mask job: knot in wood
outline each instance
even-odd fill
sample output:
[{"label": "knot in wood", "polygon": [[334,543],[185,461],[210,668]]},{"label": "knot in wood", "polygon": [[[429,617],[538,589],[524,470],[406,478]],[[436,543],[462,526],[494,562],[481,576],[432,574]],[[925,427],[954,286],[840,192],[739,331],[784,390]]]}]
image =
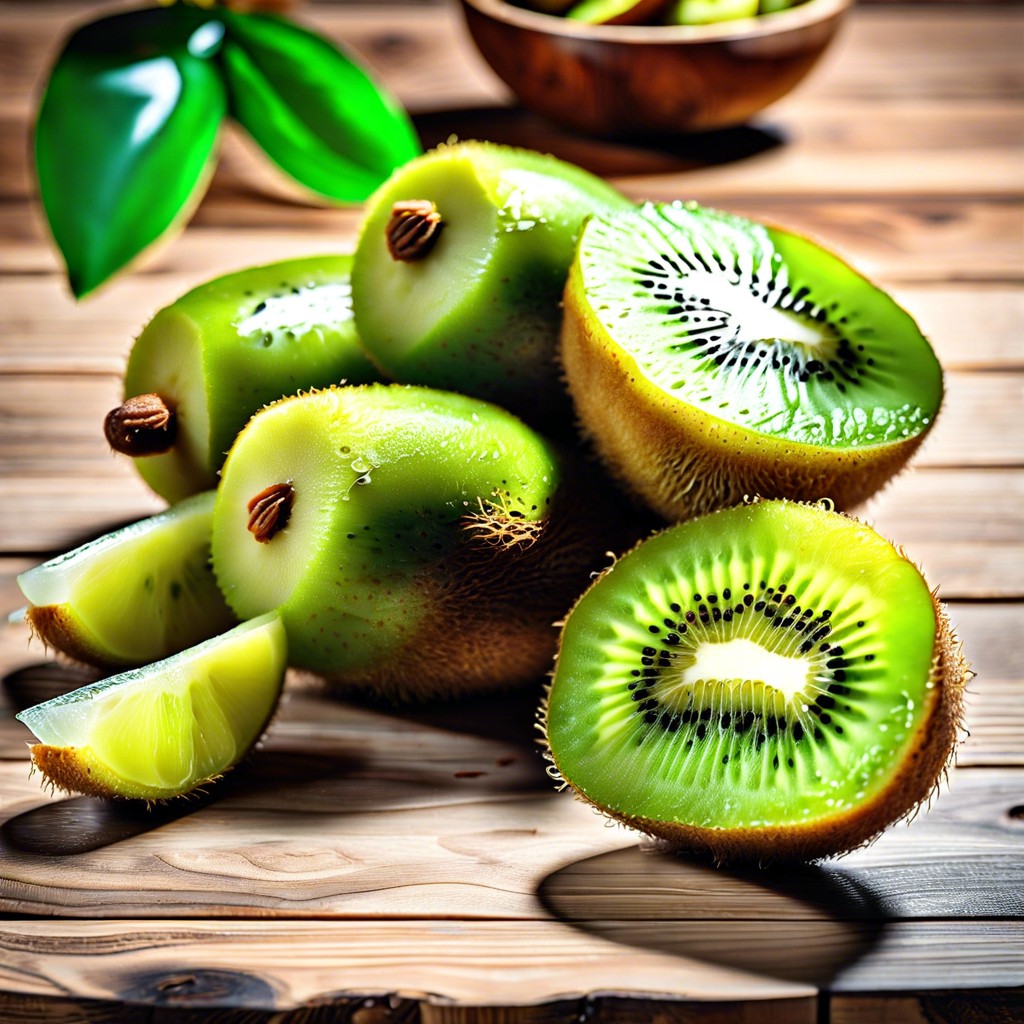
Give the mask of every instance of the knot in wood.
[{"label": "knot in wood", "polygon": [[392,258],[397,261],[412,262],[422,259],[430,252],[436,242],[444,222],[434,203],[428,200],[408,200],[396,202],[392,207],[391,214],[386,230],[387,247]]},{"label": "knot in wood", "polygon": [[290,482],[283,482],[270,485],[250,500],[247,506],[249,517],[247,529],[259,543],[267,543],[286,526],[289,520],[294,500],[294,488]]},{"label": "knot in wood", "polygon": [[104,420],[104,432],[109,445],[116,451],[132,457],[140,457],[165,453],[175,444],[177,423],[175,414],[159,394],[151,393],[129,398],[120,406],[110,411]]}]

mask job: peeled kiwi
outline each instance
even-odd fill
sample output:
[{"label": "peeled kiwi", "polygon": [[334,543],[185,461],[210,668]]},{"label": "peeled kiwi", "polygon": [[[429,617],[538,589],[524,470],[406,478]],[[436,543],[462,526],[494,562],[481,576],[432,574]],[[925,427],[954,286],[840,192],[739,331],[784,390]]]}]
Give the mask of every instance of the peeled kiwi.
[{"label": "peeled kiwi", "polygon": [[668,529],[641,543],[604,574],[578,602],[566,620],[544,717],[546,737],[557,774],[585,799],[613,817],[687,850],[709,853],[720,861],[813,859],[860,846],[929,797],[950,757],[958,734],[963,690],[970,673],[943,609],[913,563],[867,526],[822,506],[767,500],[712,514]]},{"label": "peeled kiwi", "polygon": [[845,509],[867,498],[905,465],[933,425],[943,396],[942,369],[916,324],[890,297],[829,252],[801,236],[692,204],[648,205],[636,210],[594,216],[582,233],[567,285],[561,349],[565,374],[581,422],[611,471],[658,514],[674,521],[735,504],[748,495],[813,501],[826,496]]}]

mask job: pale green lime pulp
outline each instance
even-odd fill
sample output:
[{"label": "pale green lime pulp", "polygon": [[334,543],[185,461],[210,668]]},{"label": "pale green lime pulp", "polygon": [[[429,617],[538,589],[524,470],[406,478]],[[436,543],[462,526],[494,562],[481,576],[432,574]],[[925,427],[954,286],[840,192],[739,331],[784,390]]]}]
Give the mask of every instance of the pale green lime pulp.
[{"label": "pale green lime pulp", "polygon": [[[440,592],[459,583],[437,568],[468,542],[466,519],[494,503],[529,521],[544,518],[561,478],[557,460],[544,440],[504,410],[474,398],[417,387],[371,385],[332,389],[281,402],[259,413],[240,435],[225,464],[214,517],[213,558],[216,575],[227,600],[242,619],[279,607],[286,623],[293,665],[327,673],[368,670],[394,656],[431,612]],[[279,481],[291,483],[294,495],[287,526],[263,544],[248,531],[250,500]]]},{"label": "pale green lime pulp", "polygon": [[937,414],[942,395],[942,374],[934,353],[910,316],[889,297],[834,256],[806,239],[735,216],[691,205],[648,205],[632,212],[593,217],[580,240],[579,259],[585,293],[593,314],[612,340],[634,359],[642,374],[665,396],[745,429],[789,441],[838,448],[901,442],[926,430]]},{"label": "pale green lime pulp", "polygon": [[17,716],[45,745],[76,748],[92,764],[95,775],[127,796],[158,798],[182,794],[231,767],[253,746],[271,716],[283,685],[287,656],[284,630],[277,614],[271,613],[161,662],[97,682],[24,711]]},{"label": "pale green lime pulp", "polygon": [[103,537],[21,574],[17,579],[24,596],[36,607],[50,606],[59,611],[67,627],[97,663],[120,666],[138,665],[164,658],[230,628],[237,621],[221,595],[209,564],[214,492],[208,492],[186,500],[161,513]]},{"label": "pale green lime pulp", "polygon": [[764,502],[720,512],[664,531],[622,558],[578,603],[565,627],[548,709],[548,738],[555,762],[564,777],[594,803],[620,814],[702,827],[731,828],[807,823],[847,811],[883,789],[914,742],[928,704],[936,623],[929,589],[915,567],[868,527],[817,507],[781,502]]}]

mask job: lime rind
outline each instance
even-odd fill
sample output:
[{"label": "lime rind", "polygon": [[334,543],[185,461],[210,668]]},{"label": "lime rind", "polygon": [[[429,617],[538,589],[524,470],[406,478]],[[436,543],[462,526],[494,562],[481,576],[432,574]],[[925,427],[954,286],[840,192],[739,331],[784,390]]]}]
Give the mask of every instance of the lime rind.
[{"label": "lime rind", "polygon": [[[42,748],[61,751],[82,777],[91,778],[92,791],[114,796],[160,799],[183,795],[234,766],[259,738],[275,708],[283,683],[287,659],[285,632],[279,614],[273,612],[244,623],[226,633],[162,661],[96,682],[19,713],[16,717],[35,733]],[[37,756],[36,762],[45,772],[47,762]],[[59,786],[66,781],[58,775],[50,777]]]}]

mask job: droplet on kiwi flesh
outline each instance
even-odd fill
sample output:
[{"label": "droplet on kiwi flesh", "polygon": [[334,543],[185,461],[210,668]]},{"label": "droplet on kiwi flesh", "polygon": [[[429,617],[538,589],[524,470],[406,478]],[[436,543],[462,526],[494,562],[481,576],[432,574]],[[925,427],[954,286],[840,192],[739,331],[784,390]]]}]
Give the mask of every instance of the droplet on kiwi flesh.
[{"label": "droplet on kiwi flesh", "polygon": [[562,342],[564,368],[581,420],[614,472],[666,517],[678,519],[734,504],[746,495],[814,500],[827,495],[845,508],[867,497],[903,466],[933,424],[943,395],[941,367],[914,321],[891,298],[829,252],[797,235],[693,204],[648,205],[636,211],[594,217],[584,230],[566,294],[566,323]]},{"label": "droplet on kiwi flesh", "polygon": [[785,860],[824,857],[859,846],[929,797],[957,739],[962,691],[970,674],[941,607],[914,564],[865,525],[820,506],[767,501],[729,509],[669,529],[637,546],[593,585],[567,618],[545,714],[546,737],[557,773],[585,799],[612,816],[685,849],[711,852],[718,860]]}]

